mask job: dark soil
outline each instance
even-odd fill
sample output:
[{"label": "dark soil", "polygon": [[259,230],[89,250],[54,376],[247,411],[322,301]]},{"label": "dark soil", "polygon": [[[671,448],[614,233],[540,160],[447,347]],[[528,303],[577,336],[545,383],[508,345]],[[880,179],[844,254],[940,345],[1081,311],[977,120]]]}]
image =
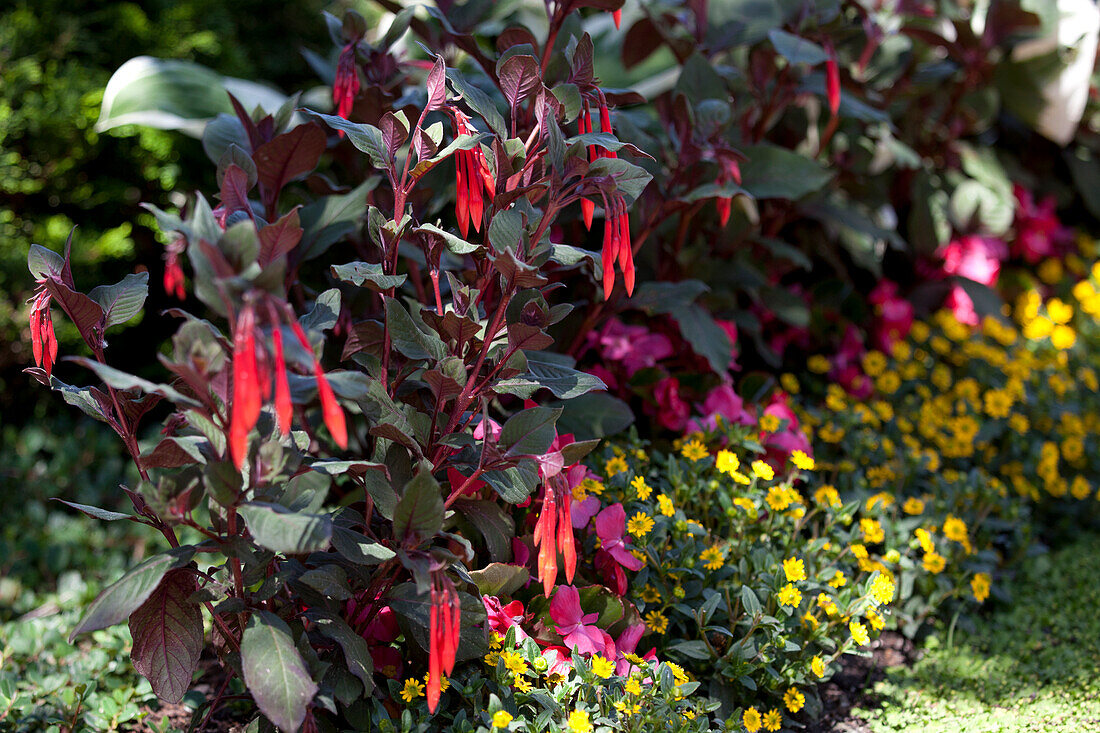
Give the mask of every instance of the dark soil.
[{"label": "dark soil", "polygon": [[866,708],[874,706],[879,702],[872,690],[874,684],[884,678],[887,668],[907,665],[916,661],[918,652],[912,641],[896,632],[885,632],[870,645],[871,657],[863,657],[848,655],[842,656],[842,670],[819,689],[824,708],[821,719],[806,729],[811,733],[871,733],[871,729],[866,722],[852,714],[852,709],[858,707]]}]

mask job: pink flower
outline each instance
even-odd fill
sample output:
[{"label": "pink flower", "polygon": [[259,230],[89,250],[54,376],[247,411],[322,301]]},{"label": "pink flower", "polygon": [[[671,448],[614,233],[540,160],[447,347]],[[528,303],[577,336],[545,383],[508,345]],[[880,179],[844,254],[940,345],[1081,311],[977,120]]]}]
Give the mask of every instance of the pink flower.
[{"label": "pink flower", "polygon": [[620,320],[612,318],[601,331],[589,333],[588,340],[597,346],[601,356],[605,361],[622,363],[628,374],[631,375],[640,369],[654,366],[660,360],[673,355],[672,344],[666,336],[652,332],[644,326],[634,326],[623,324]]},{"label": "pink flower", "polygon": [[1008,257],[1008,246],[1003,242],[994,238],[969,235],[953,240],[939,252],[943,258],[943,270],[948,274],[964,277],[990,287],[997,282],[1002,261]]},{"label": "pink flower", "polygon": [[[617,660],[616,665],[616,676],[629,676],[637,668],[626,659],[624,654],[635,654],[638,644],[645,632],[645,623],[639,623],[628,626],[620,635],[616,641]],[[642,658],[647,661],[656,660],[655,647],[649,650]]]},{"label": "pink flower", "polygon": [[598,617],[597,613],[584,614],[581,608],[578,590],[572,586],[559,586],[550,602],[550,616],[558,632],[563,638],[566,645],[570,648],[585,654],[603,653],[606,648],[606,633],[594,625]]},{"label": "pink flower", "polygon": [[736,361],[738,353],[738,330],[736,325],[733,321],[720,320],[716,319],[717,325],[725,331],[730,340],[731,348],[731,358],[727,369],[731,371],[736,371],[740,368]]},{"label": "pink flower", "polygon": [[573,669],[571,654],[570,650],[559,646],[549,646],[543,653],[543,657],[547,662],[548,666],[547,670],[547,674],[556,674],[563,677],[568,675]]},{"label": "pink flower", "polygon": [[489,627],[503,637],[511,627],[516,627],[516,641],[522,641],[528,637],[520,625],[523,621],[524,611],[522,603],[518,599],[502,606],[500,599],[494,596],[483,596],[482,598],[487,614]]},{"label": "pink flower", "polygon": [[1016,183],[1014,189],[1017,205],[1015,225],[1017,234],[1013,247],[1014,253],[1023,257],[1028,262],[1034,264],[1044,257],[1054,254],[1058,248],[1070,241],[1070,231],[1062,226],[1056,215],[1056,202],[1053,196],[1046,196],[1041,203],[1036,204],[1032,193]]},{"label": "pink flower", "polygon": [[667,429],[678,432],[683,430],[690,414],[690,406],[679,396],[679,381],[674,377],[666,377],[657,383],[654,394],[657,401],[658,419],[661,425]]},{"label": "pink flower", "polygon": [[638,571],[643,567],[643,563],[628,550],[623,536],[625,531],[626,521],[625,509],[621,503],[617,503],[606,508],[597,515],[595,521],[596,533],[600,541],[600,552],[608,554],[620,565],[632,571]]},{"label": "pink flower", "polygon": [[403,668],[403,658],[401,652],[397,649],[391,646],[372,646],[370,649],[374,669],[390,679],[400,679]]},{"label": "pink flower", "polygon": [[571,513],[572,525],[574,529],[584,529],[600,509],[600,501],[598,497],[590,496],[582,501],[573,503]]},{"label": "pink flower", "polygon": [[688,430],[717,430],[719,416],[725,424],[752,425],[755,421],[754,416],[745,410],[743,400],[735,391],[732,385],[728,383],[724,383],[711,390],[700,409],[701,414],[706,416],[702,421],[692,420]]},{"label": "pink flower", "polygon": [[800,422],[788,403],[788,396],[785,392],[779,391],[774,394],[771,402],[764,410],[764,415],[772,415],[787,422],[786,427],[781,430],[769,435],[765,442],[766,460],[778,469],[785,466],[793,450],[801,450],[812,457],[813,451],[809,441],[800,429]]},{"label": "pink flower", "polygon": [[958,285],[953,285],[943,304],[945,308],[950,309],[955,318],[961,323],[972,325],[977,325],[980,320],[974,306],[973,301],[965,289]]},{"label": "pink flower", "polygon": [[914,309],[909,301],[897,295],[897,284],[888,280],[882,280],[870,294],[869,301],[874,305],[878,318],[875,328],[875,336],[877,347],[884,351],[889,352],[896,341],[904,339],[908,334],[914,319]]}]

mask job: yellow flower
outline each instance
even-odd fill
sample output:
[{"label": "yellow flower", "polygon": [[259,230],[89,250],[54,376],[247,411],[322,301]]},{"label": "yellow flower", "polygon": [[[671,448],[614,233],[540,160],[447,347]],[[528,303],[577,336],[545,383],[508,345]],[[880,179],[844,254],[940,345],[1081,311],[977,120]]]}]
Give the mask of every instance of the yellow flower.
[{"label": "yellow flower", "polygon": [[744,474],[738,471],[734,471],[731,475],[736,483],[744,485],[748,485],[751,483],[751,479]]},{"label": "yellow flower", "polygon": [[821,656],[815,655],[811,661],[811,670],[818,678],[823,678],[825,674],[825,666]]},{"label": "yellow flower", "polygon": [[712,571],[719,570],[724,564],[724,559],[722,550],[716,545],[706,549],[700,554],[700,558],[704,563],[704,569]]},{"label": "yellow flower", "polygon": [[782,715],[779,710],[773,708],[764,715],[763,722],[764,727],[769,731],[779,731],[782,725]]},{"label": "yellow flower", "polygon": [[641,695],[642,690],[639,681],[635,678],[630,678],[624,685],[624,692],[633,695]]},{"label": "yellow flower", "polygon": [[782,511],[788,508],[791,502],[791,497],[788,491],[783,487],[774,486],[769,488],[767,493],[765,499],[769,506],[774,511]]},{"label": "yellow flower", "polygon": [[720,450],[716,457],[716,469],[720,472],[733,476],[740,466],[740,462],[738,456],[733,452],[726,450]]},{"label": "yellow flower", "polygon": [[922,565],[926,571],[935,574],[942,572],[946,566],[946,558],[933,551],[931,552],[926,552],[924,556]]},{"label": "yellow flower", "polygon": [[640,595],[642,600],[646,603],[650,604],[659,602],[661,598],[660,593],[655,587],[650,584],[646,584]]},{"label": "yellow flower", "polygon": [[638,512],[627,522],[627,531],[636,538],[641,538],[650,532],[653,528],[655,524],[653,519],[643,512]]},{"label": "yellow flower", "polygon": [[592,657],[592,662],[591,667],[593,674],[603,679],[608,679],[614,673],[615,667],[614,662],[597,654]]},{"label": "yellow flower", "polygon": [[803,625],[812,630],[816,630],[819,625],[818,619],[808,610],[801,618]]},{"label": "yellow flower", "polygon": [[838,588],[843,587],[847,583],[847,579],[843,571],[836,570],[834,576],[828,583],[831,587]]},{"label": "yellow flower", "polygon": [[859,646],[866,645],[870,640],[868,631],[865,625],[854,619],[849,622],[849,628],[853,641]]},{"label": "yellow flower", "polygon": [[512,683],[512,687],[521,692],[527,693],[531,690],[533,686],[531,682],[524,677],[520,676],[515,676]]},{"label": "yellow flower", "polygon": [[643,501],[647,500],[652,492],[652,488],[647,485],[645,478],[641,476],[637,476],[631,481],[631,485],[635,490],[639,499]]},{"label": "yellow flower", "polygon": [[[441,677],[440,684],[440,691],[445,692],[450,686],[450,682],[448,678],[444,676],[445,677]],[[428,683],[430,676],[429,674],[425,674],[423,678],[425,685]]]},{"label": "yellow flower", "polygon": [[784,390],[792,394],[800,394],[800,385],[795,375],[789,373],[785,373],[780,376],[780,384]]},{"label": "yellow flower", "polygon": [[933,540],[929,531],[923,528],[917,528],[914,532],[922,549],[926,553],[933,553],[935,550],[935,545]]},{"label": "yellow flower", "polygon": [[788,689],[784,695],[784,703],[788,710],[793,713],[799,712],[803,707],[805,703],[805,696],[798,690],[792,687]]},{"label": "yellow flower", "polygon": [[423,694],[424,687],[419,681],[414,678],[407,678],[399,695],[408,703],[412,703],[418,697]]},{"label": "yellow flower", "polygon": [[592,494],[598,496],[602,494],[605,489],[604,485],[598,480],[591,478],[587,478],[581,481],[580,486],[587,494]]},{"label": "yellow flower", "polygon": [[873,629],[881,631],[885,626],[885,622],[881,615],[880,615],[873,609],[868,609],[866,613],[866,617]]},{"label": "yellow flower", "polygon": [[772,480],[774,477],[774,471],[770,465],[760,459],[752,462],[751,466],[754,474],[759,478],[768,481]]},{"label": "yellow flower", "polygon": [[522,655],[516,652],[509,651],[505,651],[500,654],[500,659],[504,662],[506,669],[516,675],[521,675],[526,672],[528,668],[525,660]]},{"label": "yellow flower", "polygon": [[792,557],[783,561],[783,567],[786,578],[789,582],[795,582],[807,579],[803,559]]},{"label": "yellow flower", "polygon": [[989,596],[991,579],[988,573],[976,573],[970,582],[973,595],[976,601],[980,603],[984,601]]},{"label": "yellow flower", "polygon": [[668,620],[663,614],[658,611],[651,611],[645,615],[644,620],[647,627],[651,632],[659,634],[664,634],[668,626]]},{"label": "yellow flower", "polygon": [[777,431],[781,425],[781,421],[779,417],[773,414],[764,414],[759,421],[759,426],[761,431],[767,433],[773,433]]},{"label": "yellow flower", "polygon": [[500,710],[493,714],[492,719],[492,724],[494,728],[504,728],[508,726],[514,718],[508,711]]},{"label": "yellow flower", "polygon": [[567,723],[569,730],[573,733],[592,733],[594,728],[590,720],[589,713],[585,711],[575,710],[569,714]]},{"label": "yellow flower", "polygon": [[675,681],[677,686],[689,683],[690,679],[684,669],[679,665],[672,662],[666,662],[665,666],[672,671]]},{"label": "yellow flower", "polygon": [[814,459],[804,452],[796,449],[791,454],[791,461],[798,469],[806,471],[813,471],[815,468],[815,463]]},{"label": "yellow flower", "polygon": [[819,374],[825,374],[831,369],[831,365],[827,357],[819,354],[810,357],[807,361],[807,368],[812,372]]},{"label": "yellow flower", "polygon": [[612,477],[620,473],[627,471],[627,465],[625,459],[621,456],[614,456],[605,463],[605,473],[608,478]]},{"label": "yellow flower", "polygon": [[737,497],[732,500],[734,505],[743,509],[750,514],[755,514],[755,505],[752,500],[746,497]]},{"label": "yellow flower", "polygon": [[869,518],[864,518],[860,520],[860,528],[866,542],[875,544],[883,541],[885,536],[884,531],[880,523],[876,520]]},{"label": "yellow flower", "polygon": [[837,489],[831,485],[823,485],[814,492],[814,501],[820,505],[837,509],[841,508],[842,504]]},{"label": "yellow flower", "polygon": [[657,496],[657,499],[660,513],[664,516],[669,517],[673,516],[675,512],[674,506],[672,500],[666,495],[662,493]]},{"label": "yellow flower", "polygon": [[869,376],[876,377],[884,372],[888,364],[886,356],[880,351],[867,351],[862,360],[863,371]]},{"label": "yellow flower", "polygon": [[781,606],[798,607],[802,599],[802,593],[791,583],[787,583],[780,591],[778,595],[778,600]]},{"label": "yellow flower", "polygon": [[706,457],[709,455],[707,450],[703,443],[698,440],[693,440],[685,444],[681,451],[683,457],[694,462]]},{"label": "yellow flower", "polygon": [[962,543],[966,541],[968,536],[966,524],[960,519],[952,515],[948,515],[944,522],[943,530],[944,536],[953,541]]},{"label": "yellow flower", "polygon": [[915,497],[909,497],[902,506],[903,511],[907,514],[914,515],[921,514],[924,510],[924,502]]},{"label": "yellow flower", "polygon": [[762,723],[762,719],[760,714],[754,706],[744,711],[742,721],[745,728],[748,733],[756,733],[760,730]]}]

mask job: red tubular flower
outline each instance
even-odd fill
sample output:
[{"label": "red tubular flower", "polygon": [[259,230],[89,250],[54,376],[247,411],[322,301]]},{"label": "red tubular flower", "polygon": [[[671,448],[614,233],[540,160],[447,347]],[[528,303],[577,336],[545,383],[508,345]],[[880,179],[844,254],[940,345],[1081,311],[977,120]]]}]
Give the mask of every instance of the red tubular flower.
[{"label": "red tubular flower", "polygon": [[[582,211],[583,220],[587,230],[591,229],[595,205],[590,199],[582,198],[580,203]],[[579,134],[584,134],[592,132],[591,117],[586,103],[583,112],[578,118],[578,128]],[[590,163],[599,156],[598,148],[594,145],[587,146],[588,159]]]},{"label": "red tubular flower", "polygon": [[[465,238],[468,234],[469,223],[472,223],[476,231],[480,232],[484,209],[483,186],[491,200],[494,190],[494,181],[479,146],[468,150],[460,150],[455,153],[456,171],[456,215],[460,231]],[[457,135],[476,134],[477,130],[470,123],[470,118],[459,110],[453,110]]]},{"label": "red tubular flower", "polygon": [[284,357],[282,335],[277,325],[273,330],[272,335],[274,354],[275,388],[275,405],[277,420],[281,434],[285,436],[289,434],[292,421],[292,406]]},{"label": "red tubular flower", "polygon": [[347,119],[351,112],[355,98],[361,87],[355,60],[355,42],[346,45],[342,50],[338,61],[336,75],[333,87],[333,99],[338,116]]},{"label": "red tubular flower", "polygon": [[233,396],[229,443],[231,458],[238,470],[243,464],[248,451],[248,434],[258,419],[262,405],[262,398],[258,375],[255,338],[255,315],[251,306],[246,305],[239,314],[234,334],[233,375]]},{"label": "red tubular flower", "polygon": [[[314,357],[314,371],[317,382],[319,399],[322,405],[322,413],[325,424],[333,438],[340,447],[347,449],[347,432],[345,416],[342,409],[339,405],[318,360]],[[292,321],[291,326],[300,343],[307,352],[312,354],[312,347],[305,333],[296,321]]]},{"label": "red tubular flower", "polygon": [[[603,267],[603,282],[605,299],[609,298],[615,283],[614,264],[617,263],[624,276],[624,282],[628,295],[632,294],[635,282],[635,269],[633,259],[633,252],[630,240],[629,221],[625,199],[621,194],[614,194],[610,200],[604,197],[605,225],[602,259]],[[601,93],[599,109],[602,132],[612,133],[609,110]],[[598,153],[599,157],[617,158],[615,151],[603,150]]]},{"label": "red tubular flower", "polygon": [[555,493],[546,486],[542,510],[534,530],[534,542],[539,548],[537,564],[539,579],[543,582],[545,596],[549,597],[555,584],[557,573],[557,558],[558,550],[556,541],[558,536],[556,525],[558,517]]},{"label": "red tubular flower", "polygon": [[622,13],[621,9],[612,11],[614,24],[617,30],[621,27],[621,23]]},{"label": "red tubular flower", "polygon": [[49,291],[42,287],[35,295],[29,318],[32,344],[32,352],[36,365],[41,366],[49,378],[57,358],[58,346],[53,327],[50,307],[51,297]]},{"label": "red tubular flower", "polygon": [[165,267],[163,279],[163,285],[166,294],[173,296],[180,300],[186,299],[186,293],[184,285],[184,274],[179,262],[178,253],[170,249],[166,252],[165,261]]},{"label": "red tubular flower", "polygon": [[835,116],[838,112],[840,101],[841,89],[840,84],[839,69],[835,50],[831,44],[827,44],[826,48],[828,55],[826,62],[826,89],[827,99],[831,112]]},{"label": "red tubular flower", "polygon": [[429,710],[434,713],[438,706],[442,677],[453,672],[461,628],[461,603],[453,583],[441,572],[433,573],[433,583],[431,588],[429,670],[426,694]]}]

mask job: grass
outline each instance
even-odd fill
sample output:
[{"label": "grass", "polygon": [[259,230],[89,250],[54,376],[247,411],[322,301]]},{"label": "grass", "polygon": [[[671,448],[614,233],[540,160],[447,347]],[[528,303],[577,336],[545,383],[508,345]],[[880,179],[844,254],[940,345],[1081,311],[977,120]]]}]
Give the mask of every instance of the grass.
[{"label": "grass", "polygon": [[1001,603],[989,617],[977,619],[975,630],[964,634],[956,631],[953,646],[945,644],[946,634],[928,638],[925,656],[912,667],[895,670],[874,689],[883,702],[879,709],[854,711],[869,722],[874,733],[921,731],[929,733],[1010,733],[1100,730],[1100,556],[1100,536],[1086,535],[1052,553],[1030,558],[1010,585],[1011,599]]}]

